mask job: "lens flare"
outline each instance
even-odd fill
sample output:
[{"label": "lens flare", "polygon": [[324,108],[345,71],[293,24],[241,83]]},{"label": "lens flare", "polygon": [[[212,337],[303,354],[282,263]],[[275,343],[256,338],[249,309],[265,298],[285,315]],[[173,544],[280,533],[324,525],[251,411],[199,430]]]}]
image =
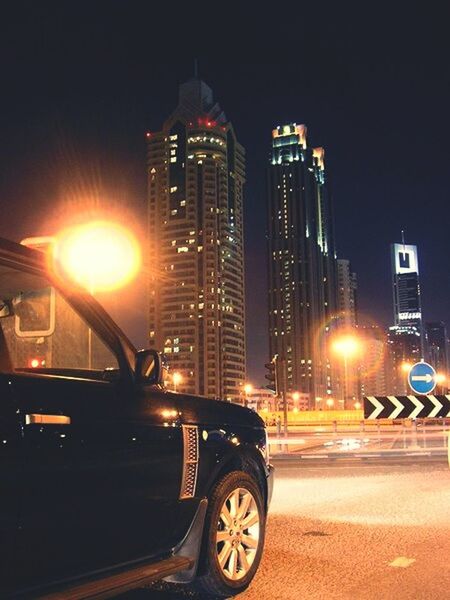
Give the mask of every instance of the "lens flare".
[{"label": "lens flare", "polygon": [[108,292],[124,286],[135,277],[141,265],[141,254],[139,246],[134,236],[127,229],[116,223],[105,221],[94,221],[87,224],[76,226],[65,230],[57,236],[53,255],[54,267],[57,272],[62,271],[69,278],[86,288],[92,293],[97,292]]}]

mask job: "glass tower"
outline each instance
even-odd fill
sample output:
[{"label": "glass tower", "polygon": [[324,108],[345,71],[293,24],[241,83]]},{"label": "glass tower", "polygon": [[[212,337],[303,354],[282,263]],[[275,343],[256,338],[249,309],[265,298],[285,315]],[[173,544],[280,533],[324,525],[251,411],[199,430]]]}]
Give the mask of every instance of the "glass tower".
[{"label": "glass tower", "polygon": [[270,353],[286,361],[287,390],[308,394],[310,407],[320,406],[333,392],[333,375],[329,357],[329,336],[336,310],[336,259],[331,205],[326,178],[323,148],[308,147],[306,126],[293,123],[279,127],[272,131],[272,154],[268,174],[268,257]]}]

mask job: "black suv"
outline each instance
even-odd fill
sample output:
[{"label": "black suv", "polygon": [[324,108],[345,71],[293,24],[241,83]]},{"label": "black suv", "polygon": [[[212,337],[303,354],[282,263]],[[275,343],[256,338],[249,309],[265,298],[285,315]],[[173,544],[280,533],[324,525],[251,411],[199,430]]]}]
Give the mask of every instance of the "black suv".
[{"label": "black suv", "polygon": [[248,587],[260,563],[264,543],[266,516],[272,489],[272,469],[269,464],[267,439],[263,422],[254,412],[230,403],[165,391],[162,360],[154,350],[137,351],[123,333],[92,296],[61,281],[47,265],[43,253],[0,239],[0,597],[105,598],[157,579],[188,583],[213,596],[231,596]]}]

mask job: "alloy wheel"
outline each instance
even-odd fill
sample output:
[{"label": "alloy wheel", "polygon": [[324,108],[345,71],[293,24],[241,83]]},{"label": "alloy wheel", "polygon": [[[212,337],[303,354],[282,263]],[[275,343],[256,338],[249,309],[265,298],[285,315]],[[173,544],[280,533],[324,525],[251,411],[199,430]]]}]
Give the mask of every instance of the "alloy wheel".
[{"label": "alloy wheel", "polygon": [[254,497],[250,491],[244,488],[237,488],[229,494],[222,506],[219,516],[216,539],[216,545],[217,559],[221,570],[225,577],[235,581],[243,578],[249,571],[255,558],[258,549],[260,537],[260,517],[257,504]]}]

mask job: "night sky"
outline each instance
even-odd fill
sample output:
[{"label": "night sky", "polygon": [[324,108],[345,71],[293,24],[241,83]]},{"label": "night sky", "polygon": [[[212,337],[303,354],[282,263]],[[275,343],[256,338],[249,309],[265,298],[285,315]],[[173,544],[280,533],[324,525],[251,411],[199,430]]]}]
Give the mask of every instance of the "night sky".
[{"label": "night sky", "polygon": [[[260,384],[267,353],[265,234],[265,169],[269,158],[271,128],[289,121],[307,124],[310,144],[325,147],[326,167],[333,196],[339,257],[350,259],[358,276],[360,321],[392,325],[389,243],[400,240],[400,229],[405,229],[407,243],[418,244],[424,318],[450,322],[449,231],[450,88],[448,14],[406,11],[378,3],[371,14],[362,3],[331,9],[323,1],[313,8],[261,13],[245,13],[228,3],[202,9],[200,3],[179,14],[172,3],[165,14],[157,12],[154,2],[110,2],[15,2],[13,8],[2,9],[0,29],[1,92],[0,97],[0,236],[16,239],[35,234],[52,233],[79,213],[94,215],[97,211],[121,217],[143,237],[145,229],[146,177],[145,131],[158,130],[177,103],[177,85],[192,75],[194,57],[198,57],[200,76],[210,85],[247,151],[246,226],[247,320],[249,379]],[[137,345],[145,343],[144,303],[135,299],[137,288],[121,293],[122,318]]]}]

